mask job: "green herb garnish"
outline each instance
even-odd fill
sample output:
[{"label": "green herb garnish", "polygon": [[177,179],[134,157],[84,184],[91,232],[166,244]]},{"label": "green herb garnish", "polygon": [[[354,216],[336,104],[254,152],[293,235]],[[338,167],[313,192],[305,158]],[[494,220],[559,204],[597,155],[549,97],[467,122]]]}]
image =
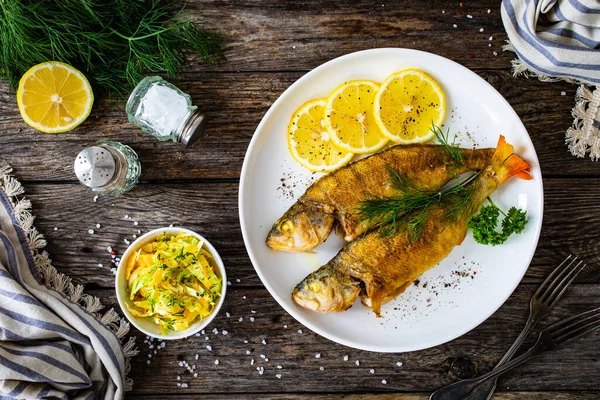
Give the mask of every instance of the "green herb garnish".
[{"label": "green herb garnish", "polygon": [[0,77],[7,79],[12,89],[16,89],[20,78],[31,66],[48,61],[60,61],[70,64],[85,74],[95,88],[100,88],[110,95],[124,96],[148,73],[164,73],[171,78],[177,76],[188,63],[187,55],[194,53],[207,62],[223,60],[223,43],[221,35],[206,31],[201,23],[190,20],[175,10],[171,1],[161,0],[107,0],[100,2],[89,0],[0,0]]},{"label": "green herb garnish", "polygon": [[[524,229],[527,222],[527,218],[526,211],[513,207],[509,209],[508,213],[505,213],[499,208],[488,198],[491,204],[481,208],[479,214],[471,218],[468,223],[468,227],[472,229],[474,237],[477,243],[484,244],[498,245],[504,243],[512,233],[520,234]],[[501,231],[497,231],[498,221],[501,213],[504,218],[501,224]]]}]

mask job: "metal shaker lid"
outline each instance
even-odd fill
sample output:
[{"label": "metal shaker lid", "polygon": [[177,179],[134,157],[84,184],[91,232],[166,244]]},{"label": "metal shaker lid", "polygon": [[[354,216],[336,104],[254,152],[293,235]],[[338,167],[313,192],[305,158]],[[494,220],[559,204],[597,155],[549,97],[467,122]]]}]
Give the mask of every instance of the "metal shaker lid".
[{"label": "metal shaker lid", "polygon": [[187,146],[192,145],[196,141],[203,136],[206,128],[207,120],[206,116],[198,110],[195,110],[190,116],[183,127],[179,136],[178,141]]},{"label": "metal shaker lid", "polygon": [[79,153],[75,160],[74,165],[75,173],[81,183],[91,188],[96,188],[104,186],[109,183],[115,174],[116,168],[116,162],[112,154],[106,148],[98,146],[92,146],[86,148]]}]

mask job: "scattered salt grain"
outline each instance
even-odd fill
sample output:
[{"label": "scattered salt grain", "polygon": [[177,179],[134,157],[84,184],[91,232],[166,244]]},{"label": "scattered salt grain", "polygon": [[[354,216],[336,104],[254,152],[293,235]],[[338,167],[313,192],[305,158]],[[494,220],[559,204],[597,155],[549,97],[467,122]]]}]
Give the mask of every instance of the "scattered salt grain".
[{"label": "scattered salt grain", "polygon": [[147,364],[151,364],[151,361],[149,360],[148,359]]},{"label": "scattered salt grain", "polygon": [[299,329],[298,332],[300,334],[304,333],[303,332],[302,329]]},{"label": "scattered salt grain", "polygon": [[246,344],[248,344],[248,340],[246,340],[242,341]]},{"label": "scattered salt grain", "polygon": [[241,322],[243,321],[243,317],[240,317],[238,321]]},{"label": "scattered salt grain", "polygon": [[372,374],[376,373],[375,372],[375,370],[374,369],[370,369],[369,373],[370,372]]},{"label": "scattered salt grain", "polygon": [[96,202],[99,196],[97,194],[95,197],[94,195],[93,202]]},{"label": "scattered salt grain", "polygon": [[207,335],[205,338],[205,341],[208,341],[209,339],[209,338]]},{"label": "scattered salt grain", "polygon": [[246,350],[246,355],[250,355],[251,353],[251,351],[250,350]]},{"label": "scattered salt grain", "polygon": [[206,348],[208,351],[212,351],[212,346],[208,345],[207,344]]},{"label": "scattered salt grain", "polygon": [[259,356],[263,359],[264,359],[267,357],[263,354],[262,354]]},{"label": "scattered salt grain", "polygon": [[124,239],[124,243],[128,245],[131,243],[128,239]]},{"label": "scattered salt grain", "polygon": [[182,367],[183,367],[183,362],[179,362],[179,366]]},{"label": "scattered salt grain", "polygon": [[188,388],[188,384],[186,383],[182,383],[181,386],[183,388]]},{"label": "scattered salt grain", "polygon": [[348,361],[349,357],[348,355],[345,355],[343,358],[344,361]]},{"label": "scattered salt grain", "polygon": [[380,382],[385,385],[387,384],[387,381],[384,379]]},{"label": "scattered salt grain", "polygon": [[317,353],[314,355],[316,356],[314,357],[318,359],[321,358],[321,353]]},{"label": "scattered salt grain", "polygon": [[480,28],[479,32],[484,32],[484,28]]},{"label": "scattered salt grain", "polygon": [[282,369],[283,367],[281,365],[277,365],[277,369]]},{"label": "scattered salt grain", "polygon": [[285,330],[286,329],[288,328],[288,325],[285,325],[283,326]]},{"label": "scattered salt grain", "polygon": [[487,12],[489,15],[491,13],[491,9],[488,9]]},{"label": "scattered salt grain", "polygon": [[453,24],[453,28],[457,28],[457,25],[455,24]]},{"label": "scattered salt grain", "polygon": [[254,359],[251,359],[250,364],[251,366],[254,365],[254,361],[255,363]]},{"label": "scattered salt grain", "polygon": [[170,223],[169,227],[173,227],[175,225],[171,224]]},{"label": "scattered salt grain", "polygon": [[100,262],[97,266],[100,268],[103,268],[103,264],[101,263]]},{"label": "scattered salt grain", "polygon": [[177,376],[177,380],[180,381],[181,380],[181,376]]},{"label": "scattered salt grain", "polygon": [[97,227],[95,228],[99,228],[97,229],[101,228],[101,224],[99,223],[98,222],[95,226]]},{"label": "scattered salt grain", "polygon": [[228,331],[227,330],[223,330],[222,333],[222,335],[227,335],[228,333]]},{"label": "scattered salt grain", "polygon": [[565,96],[566,94],[566,92],[562,91],[561,94],[561,96]]},{"label": "scattered salt grain", "polygon": [[236,282],[239,283],[242,281],[240,279],[236,279]]},{"label": "scattered salt grain", "polygon": [[181,387],[181,383],[177,383],[177,386],[180,387]]},{"label": "scattered salt grain", "polygon": [[227,281],[227,286],[231,286],[231,282],[229,281]]},{"label": "scattered salt grain", "polygon": [[126,214],[124,217],[124,219],[130,219],[130,216]]},{"label": "scattered salt grain", "polygon": [[360,361],[358,360],[355,361],[356,366],[360,366]]},{"label": "scattered salt grain", "polygon": [[219,332],[217,328],[215,328],[211,331],[215,334],[218,334]]},{"label": "scattered salt grain", "polygon": [[255,318],[253,317],[251,317],[249,318],[250,322],[254,322],[255,320]]},{"label": "scattered salt grain", "polygon": [[445,12],[446,11],[442,10],[442,14],[445,14]]},{"label": "scattered salt grain", "polygon": [[138,237],[136,236],[138,235],[134,234],[131,236],[135,239]]},{"label": "scattered salt grain", "polygon": [[261,342],[264,346],[265,345],[267,344],[266,340],[263,339]]},{"label": "scattered salt grain", "polygon": [[231,316],[229,312],[227,312],[225,313],[226,317],[226,318],[230,318],[230,316]]},{"label": "scattered salt grain", "polygon": [[282,375],[280,374],[276,374],[276,376],[275,374],[276,378],[281,379]]},{"label": "scattered salt grain", "polygon": [[215,360],[214,363],[215,365],[219,365],[219,360]]},{"label": "scattered salt grain", "polygon": [[325,367],[321,366],[318,368],[322,371],[325,369],[323,368]]},{"label": "scattered salt grain", "polygon": [[471,15],[467,15],[468,20],[469,19],[472,19],[474,17]]},{"label": "scattered salt grain", "polygon": [[498,54],[495,50],[493,53],[494,56],[497,56]]},{"label": "scattered salt grain", "polygon": [[138,226],[139,224],[139,222],[135,221],[133,223],[134,226]]},{"label": "scattered salt grain", "polygon": [[141,230],[137,230],[137,234],[141,234],[142,233]]},{"label": "scattered salt grain", "polygon": [[54,231],[58,231],[58,227],[54,227]]},{"label": "scattered salt grain", "polygon": [[244,299],[244,301],[247,297],[245,295],[241,297]]},{"label": "scattered salt grain", "polygon": [[193,375],[195,378],[198,377],[198,373],[194,373],[194,375]]},{"label": "scattered salt grain", "polygon": [[111,272],[116,275],[116,268],[111,268]]},{"label": "scattered salt grain", "polygon": [[256,314],[256,311],[255,310],[251,310],[252,315],[253,314]]},{"label": "scattered salt grain", "polygon": [[89,229],[88,232],[91,236],[92,235],[95,233],[93,229]]},{"label": "scattered salt grain", "polygon": [[199,355],[197,353],[195,356],[195,360],[198,360],[199,359]]},{"label": "scattered salt grain", "polygon": [[490,36],[488,40],[491,41],[493,40],[493,36]]},{"label": "scattered salt grain", "polygon": [[269,362],[269,358],[267,358],[269,357],[265,358],[265,362]]},{"label": "scattered salt grain", "polygon": [[296,48],[295,44],[293,47],[292,45],[292,49],[296,49]]},{"label": "scattered salt grain", "polygon": [[489,42],[488,47],[491,47],[493,45],[490,43]]},{"label": "scattered salt grain", "polygon": [[205,334],[205,330],[204,329],[200,331],[200,334],[204,335]]},{"label": "scattered salt grain", "polygon": [[402,367],[403,366],[403,362],[398,362],[395,364],[399,367]]}]

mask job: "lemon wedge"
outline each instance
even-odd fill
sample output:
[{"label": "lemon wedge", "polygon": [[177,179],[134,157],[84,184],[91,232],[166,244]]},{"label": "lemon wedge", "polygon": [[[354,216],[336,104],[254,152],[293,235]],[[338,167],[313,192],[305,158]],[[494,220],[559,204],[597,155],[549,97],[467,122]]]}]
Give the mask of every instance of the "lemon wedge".
[{"label": "lemon wedge", "polygon": [[375,119],[373,104],[379,85],[374,82],[366,80],[357,80],[347,82],[332,91],[327,100],[326,108],[325,125],[334,143],[339,147],[353,153],[363,154],[375,152],[384,146],[388,140],[383,134]]},{"label": "lemon wedge", "polygon": [[69,65],[61,62],[52,61],[39,64],[27,71],[20,80],[17,92],[17,101],[20,113],[25,122],[32,127],[46,133],[56,133],[65,132],[73,129],[83,122],[90,114],[94,99],[91,87],[87,79],[81,72]]},{"label": "lemon wedge", "polygon": [[293,115],[290,122],[288,130],[288,147],[294,159],[301,164],[312,171],[319,172],[330,172],[335,170],[346,164],[353,158],[354,154],[335,146],[331,139],[324,122],[326,101],[323,99],[316,99],[308,102],[302,105]]},{"label": "lemon wedge", "polygon": [[408,69],[391,74],[386,78],[375,97],[374,104],[374,111],[377,123],[384,135],[389,139],[395,142],[404,144],[425,142],[433,137],[432,124],[439,126],[443,123],[446,112],[446,103],[444,93],[437,82],[424,72],[414,69]]}]

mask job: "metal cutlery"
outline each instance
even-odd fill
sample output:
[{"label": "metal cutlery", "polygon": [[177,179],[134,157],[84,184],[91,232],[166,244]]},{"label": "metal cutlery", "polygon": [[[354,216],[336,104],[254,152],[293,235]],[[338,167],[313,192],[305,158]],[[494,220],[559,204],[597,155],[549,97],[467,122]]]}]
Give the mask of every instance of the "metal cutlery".
[{"label": "metal cutlery", "polygon": [[[535,292],[530,301],[530,311],[528,319],[523,329],[515,341],[490,374],[500,368],[510,360],[525,339],[535,327],[540,320],[548,315],[569,286],[586,265],[576,257],[569,255],[546,279]],[[470,386],[468,391],[464,393],[463,386],[458,384],[465,381],[458,382],[442,388],[433,393],[430,397],[430,400],[435,400],[450,399],[455,400],[467,395],[472,391],[468,398],[470,400],[486,400],[490,399],[495,389],[497,381],[498,374],[479,382],[480,386]]]}]

